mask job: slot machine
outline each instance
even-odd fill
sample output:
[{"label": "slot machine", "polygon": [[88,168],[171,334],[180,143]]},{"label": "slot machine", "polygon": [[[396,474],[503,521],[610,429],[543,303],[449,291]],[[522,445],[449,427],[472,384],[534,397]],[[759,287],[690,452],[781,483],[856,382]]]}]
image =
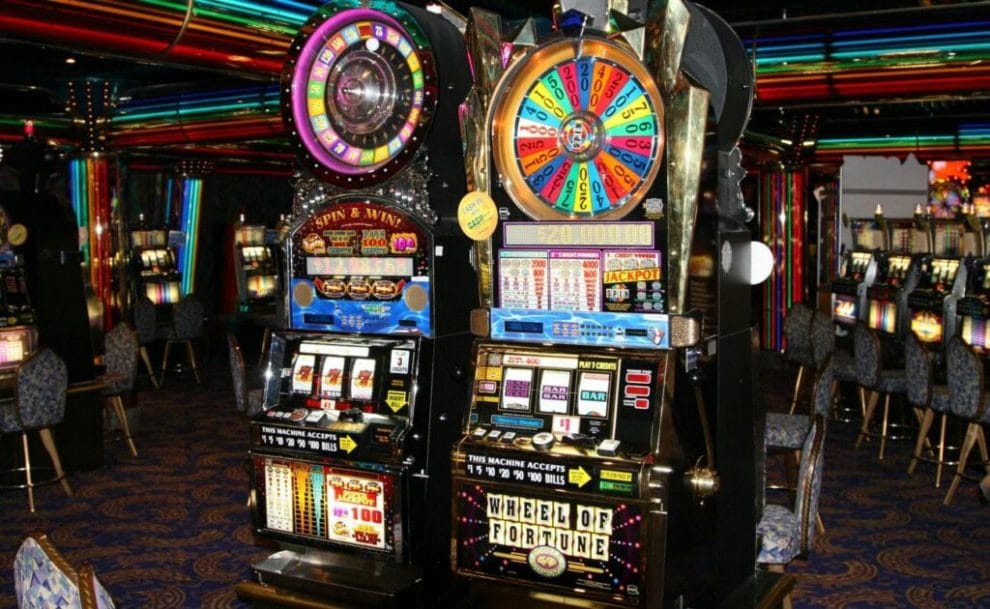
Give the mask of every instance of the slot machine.
[{"label": "slot machine", "polygon": [[37,348],[37,328],[35,322],[35,312],[31,303],[24,257],[17,249],[23,244],[27,235],[24,225],[12,223],[6,210],[0,207],[0,375],[14,374],[18,365]]},{"label": "slot machine", "polygon": [[[468,27],[472,64],[493,70],[478,77],[468,105],[467,141],[482,142],[469,170],[470,191],[460,206],[462,230],[475,241],[481,306],[475,313],[470,397],[461,435],[453,450],[453,532],[450,551],[456,574],[469,583],[471,607],[531,606],[646,607],[707,606],[732,577],[715,582],[714,530],[695,490],[715,482],[694,465],[711,458],[696,442],[703,424],[685,377],[700,354],[701,318],[685,314],[684,304],[708,103],[707,92],[680,74],[677,53],[649,63],[623,35],[607,36],[593,27],[608,22],[605,14],[564,2],[555,11],[555,32],[537,41],[533,31],[513,30],[500,40],[501,21],[489,12],[471,11]],[[673,28],[674,22],[702,27],[706,15],[692,6],[673,1],[660,10],[639,14],[657,34],[657,47],[679,49],[695,30]],[[742,507],[736,524],[752,539],[753,524]],[[752,572],[752,547],[725,559],[739,559]],[[752,464],[752,454],[742,454],[738,462]],[[753,496],[737,496],[752,509]]]},{"label": "slot machine", "polygon": [[843,257],[838,275],[830,284],[832,317],[835,323],[842,328],[851,329],[860,320],[866,318],[867,312],[866,300],[867,290],[874,282],[877,270],[876,251],[882,247],[884,236],[879,222],[874,219],[856,219],[849,221],[852,234],[852,247]]},{"label": "slot machine", "polygon": [[158,307],[177,303],[181,296],[181,274],[178,269],[175,248],[169,243],[169,231],[164,229],[138,229],[130,232],[131,248],[131,266],[133,270],[135,296],[145,296]]},{"label": "slot machine", "polygon": [[885,354],[902,351],[901,345],[909,326],[907,298],[917,285],[920,258],[925,250],[924,234],[916,228],[915,220],[887,219],[881,216],[877,219],[888,234],[887,246],[876,253],[876,273],[873,283],[866,289],[866,321],[869,327],[877,331],[885,344]]},{"label": "slot machine", "polygon": [[990,330],[987,326],[987,322],[990,317],[990,261],[987,257],[987,238],[990,233],[990,215],[984,207],[972,204],[963,208],[965,219],[969,229],[973,232],[976,240],[975,256],[967,256],[964,262],[967,268],[967,284],[964,295],[959,298],[956,307],[958,318],[960,336],[979,353],[985,355],[990,347]]},{"label": "slot machine", "polygon": [[957,302],[965,294],[968,270],[963,261],[961,248],[965,231],[964,225],[951,221],[931,220],[929,224],[933,249],[931,253],[923,256],[919,261],[919,278],[916,288],[907,296],[910,320],[910,330],[923,342],[938,350],[957,332]]},{"label": "slot machine", "polygon": [[234,226],[234,263],[240,312],[255,315],[271,315],[275,313],[277,300],[280,294],[279,284],[280,278],[278,253],[279,239],[276,229],[267,229],[261,225],[246,225],[242,223]]},{"label": "slot machine", "polygon": [[251,421],[252,519],[256,539],[279,550],[252,566],[257,579],[237,587],[240,598],[270,603],[273,596],[290,595],[336,606],[407,607],[428,599],[440,602],[449,595],[449,455],[467,386],[465,370],[470,354],[469,318],[475,295],[463,287],[476,283],[467,240],[456,231],[456,206],[464,192],[464,166],[460,141],[449,131],[471,80],[461,34],[445,16],[398,2],[340,2],[324,5],[308,21],[293,44],[283,77],[283,115],[307,173],[298,181],[286,239],[286,329],[271,333],[264,390],[264,411]]}]

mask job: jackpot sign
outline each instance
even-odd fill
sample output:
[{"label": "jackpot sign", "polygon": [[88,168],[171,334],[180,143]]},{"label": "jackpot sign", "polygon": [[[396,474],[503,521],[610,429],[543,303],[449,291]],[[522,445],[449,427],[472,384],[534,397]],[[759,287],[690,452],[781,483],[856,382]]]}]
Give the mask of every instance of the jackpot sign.
[{"label": "jackpot sign", "polygon": [[589,593],[601,593],[630,605],[640,605],[642,563],[643,513],[637,505],[623,502],[611,503],[561,500],[562,496],[542,497],[515,492],[511,487],[463,484],[459,488],[455,499],[457,515],[457,563],[459,571],[512,580],[525,580],[542,585],[559,585],[569,589],[580,588]]}]

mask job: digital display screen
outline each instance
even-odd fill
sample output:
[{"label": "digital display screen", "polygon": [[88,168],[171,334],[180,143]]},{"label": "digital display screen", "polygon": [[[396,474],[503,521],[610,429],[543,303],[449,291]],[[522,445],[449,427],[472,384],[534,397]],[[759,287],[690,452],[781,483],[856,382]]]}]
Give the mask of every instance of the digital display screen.
[{"label": "digital display screen", "polygon": [[456,538],[472,542],[457,544],[457,568],[462,571],[480,573],[493,577],[530,581],[550,587],[560,585],[569,591],[575,587],[607,594],[609,599],[638,605],[643,588],[641,567],[649,540],[645,536],[645,516],[639,507],[631,503],[577,500],[567,501],[565,497],[540,496],[472,481],[456,488],[455,506]]},{"label": "digital display screen", "polygon": [[921,342],[930,343],[937,343],[942,341],[943,335],[943,325],[942,316],[931,311],[925,310],[917,310],[912,313],[910,328]]},{"label": "digital display screen", "polygon": [[393,479],[390,475],[359,472],[313,463],[284,459],[256,457],[255,466],[263,483],[263,526],[269,530],[306,536],[311,538],[373,550],[390,551],[395,543],[391,531],[394,521],[391,513],[392,505]]},{"label": "digital display screen", "polygon": [[34,335],[32,330],[27,327],[20,327],[18,328],[0,330],[0,368],[5,368],[16,367],[25,357],[31,353],[34,347]]},{"label": "digital display screen", "polygon": [[885,301],[870,299],[868,305],[868,324],[870,328],[891,334],[896,333],[897,311],[897,304],[891,301]]},{"label": "digital display screen", "polygon": [[850,324],[855,324],[858,319],[856,302],[855,297],[839,294],[833,294],[833,304],[832,309],[833,315],[833,319],[841,323]]},{"label": "digital display screen", "polygon": [[981,353],[986,352],[990,344],[990,324],[987,319],[977,318],[969,316],[963,316],[961,326],[961,336],[965,342]]},{"label": "digital display screen", "polygon": [[414,270],[414,259],[410,257],[345,257],[311,256],[306,258],[306,274],[310,276],[385,276],[412,277]]}]

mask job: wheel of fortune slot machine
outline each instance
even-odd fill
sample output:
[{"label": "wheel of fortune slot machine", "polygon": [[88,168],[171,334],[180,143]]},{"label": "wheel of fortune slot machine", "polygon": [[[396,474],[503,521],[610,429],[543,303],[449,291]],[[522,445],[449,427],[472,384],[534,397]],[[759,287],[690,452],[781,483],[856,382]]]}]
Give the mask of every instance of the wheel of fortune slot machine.
[{"label": "wheel of fortune slot machine", "polygon": [[457,106],[467,93],[471,80],[461,32],[444,15],[393,1],[338,1],[320,8],[299,31],[283,75],[283,119],[298,149],[299,173],[286,245],[287,331],[273,333],[265,375],[264,410],[251,421],[251,502],[255,536],[280,550],[252,566],[258,580],[238,585],[240,598],[276,605],[406,607],[441,598],[449,592],[449,454],[467,385],[465,369],[470,354],[469,314],[475,294],[462,288],[476,282],[469,260],[469,242],[456,230],[456,207],[465,190],[464,164],[457,132]]},{"label": "wheel of fortune slot machine", "polygon": [[[473,315],[472,385],[461,436],[452,453],[453,473],[451,559],[456,573],[470,584],[470,606],[503,607],[514,601],[532,606],[652,607],[715,606],[721,593],[753,572],[753,508],[719,524],[717,514],[737,507],[717,493],[713,440],[698,372],[702,338],[702,316],[689,310],[686,293],[706,143],[706,124],[729,103],[749,104],[749,93],[710,110],[711,93],[683,74],[680,49],[704,47],[689,38],[705,34],[707,13],[679,1],[660,7],[631,3],[627,14],[561,1],[553,16],[553,32],[538,38],[532,24],[509,28],[495,15],[473,11],[467,28],[472,65],[492,68],[479,74],[466,104],[467,140],[478,143],[468,167],[469,191],[459,207],[462,230],[475,241],[481,306]],[[749,467],[744,488],[754,468],[751,439],[721,455]],[[729,569],[717,559],[721,535],[726,547],[747,537]],[[724,75],[721,33],[710,33]],[[739,500],[753,502],[752,485]],[[709,258],[705,274],[717,276]]]}]

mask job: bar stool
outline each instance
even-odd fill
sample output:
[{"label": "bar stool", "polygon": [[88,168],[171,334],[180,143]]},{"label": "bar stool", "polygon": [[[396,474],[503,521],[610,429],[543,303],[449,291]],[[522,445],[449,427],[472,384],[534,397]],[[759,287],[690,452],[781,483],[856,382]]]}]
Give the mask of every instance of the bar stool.
[{"label": "bar stool", "polygon": [[183,298],[173,307],[173,324],[163,329],[160,337],[165,340],[165,344],[159,386],[163,383],[172,344],[185,344],[190,365],[197,383],[200,383],[196,359],[193,347],[192,340],[200,336],[204,319],[204,311],[202,303],[194,297],[190,295]]},{"label": "bar stool", "polygon": [[787,361],[798,364],[798,366],[789,413],[793,414],[799,399],[804,375],[815,367],[810,336],[813,312],[811,308],[801,302],[793,304],[787,313],[783,326],[783,332],[785,340],[785,347],[784,356]]},{"label": "bar stool", "polygon": [[139,354],[154,387],[159,388],[158,379],[151,362],[147,346],[152,344],[157,340],[156,333],[156,314],[155,305],[143,294],[137,298],[134,308],[134,326],[137,334],[140,347]]},{"label": "bar stool", "polygon": [[237,339],[232,333],[228,332],[227,336],[228,348],[236,408],[241,412],[245,412],[248,416],[253,416],[262,410],[263,404],[263,394],[261,388],[247,388],[244,358]]},{"label": "bar stool", "polygon": [[[906,394],[906,378],[904,369],[882,369],[881,345],[878,335],[864,323],[858,322],[854,331],[854,350],[859,384],[863,390],[860,395],[863,412],[863,421],[854,446],[858,449],[866,436],[879,437],[880,444],[878,460],[884,460],[887,441],[891,394]],[[869,428],[880,394],[884,394],[884,405],[880,433],[872,432]],[[868,390],[869,398],[864,396]]]},{"label": "bar stool", "polygon": [[969,455],[974,445],[978,445],[986,472],[990,475],[990,466],[986,441],[983,425],[990,422],[990,401],[985,391],[984,380],[984,370],[980,359],[968,344],[957,335],[950,338],[946,351],[946,361],[947,377],[950,394],[950,409],[954,415],[967,422],[967,428],[955,474],[943,502],[946,506],[950,505],[961,479],[967,476],[965,472]]},{"label": "bar stool", "polygon": [[[951,464],[945,460],[945,439],[947,418],[950,410],[950,394],[948,385],[934,385],[934,375],[931,355],[913,333],[907,336],[904,347],[906,379],[906,398],[914,408],[918,417],[921,422],[915,444],[914,451],[907,470],[908,475],[912,475],[919,460],[926,460],[936,464],[935,488],[940,488],[943,465]],[[930,458],[923,457],[921,453],[925,443],[929,444],[928,434],[936,414],[940,414],[940,427],[937,454]]]},{"label": "bar stool", "polygon": [[107,333],[105,338],[106,350],[104,358],[107,373],[102,378],[108,382],[107,388],[102,391],[102,395],[107,401],[108,408],[119,421],[132,455],[136,457],[138,453],[133,440],[122,397],[132,392],[135,380],[140,347],[137,334],[124,322],[118,324]]},{"label": "bar stool", "polygon": [[[67,378],[67,370],[63,359],[48,347],[37,351],[20,364],[16,372],[14,398],[0,405],[0,432],[21,435],[23,451],[23,468],[16,468],[13,472],[23,472],[25,484],[16,484],[12,488],[26,488],[28,493],[29,510],[35,512],[34,486],[60,481],[67,495],[72,496],[72,491],[62,467],[51,429],[63,421],[65,412]],[[27,433],[31,431],[37,431],[43,445],[51,459],[55,476],[49,479],[35,482],[36,467],[31,464]]]}]

